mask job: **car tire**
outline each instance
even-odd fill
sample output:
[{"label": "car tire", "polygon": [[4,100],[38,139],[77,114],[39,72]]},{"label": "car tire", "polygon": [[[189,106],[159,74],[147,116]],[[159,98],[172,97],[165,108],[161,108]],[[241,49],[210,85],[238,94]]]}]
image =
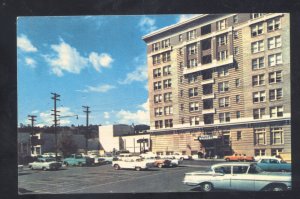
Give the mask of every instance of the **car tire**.
[{"label": "car tire", "polygon": [[137,171],[140,171],[141,169],[141,167],[135,167],[136,172]]},{"label": "car tire", "polygon": [[158,164],[157,166],[158,168],[162,168],[163,165],[162,164]]},{"label": "car tire", "polygon": [[115,164],[114,167],[115,170],[119,170],[120,168],[121,167],[117,164]]},{"label": "car tire", "polygon": [[288,188],[284,185],[280,184],[275,184],[277,185],[272,185],[270,189],[270,191],[286,191],[287,189]]},{"label": "car tire", "polygon": [[211,192],[213,189],[213,185],[212,184],[208,182],[205,182],[201,184],[201,188],[203,192]]},{"label": "car tire", "polygon": [[181,156],[180,161],[183,161],[185,159],[182,157]]},{"label": "car tire", "polygon": [[68,167],[70,165],[66,162],[65,161],[65,166]]},{"label": "car tire", "polygon": [[45,167],[42,168],[43,171],[47,171],[47,168]]},{"label": "car tire", "polygon": [[225,161],[228,162],[231,160],[228,158],[226,158]]}]

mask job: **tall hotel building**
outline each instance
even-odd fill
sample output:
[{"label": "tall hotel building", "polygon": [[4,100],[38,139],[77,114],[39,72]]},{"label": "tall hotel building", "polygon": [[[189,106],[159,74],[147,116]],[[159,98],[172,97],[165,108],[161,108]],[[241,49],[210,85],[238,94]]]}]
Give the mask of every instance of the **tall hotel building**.
[{"label": "tall hotel building", "polygon": [[192,155],[202,153],[222,157],[229,154],[236,153],[251,155],[276,155],[280,152],[291,153],[291,129],[290,122],[291,118],[290,83],[290,24],[289,13],[244,13],[242,14],[203,14],[180,23],[175,24],[145,35],[143,39],[147,45],[147,55],[149,82],[150,119],[152,147],[152,151],[158,154],[171,154],[175,152]]}]

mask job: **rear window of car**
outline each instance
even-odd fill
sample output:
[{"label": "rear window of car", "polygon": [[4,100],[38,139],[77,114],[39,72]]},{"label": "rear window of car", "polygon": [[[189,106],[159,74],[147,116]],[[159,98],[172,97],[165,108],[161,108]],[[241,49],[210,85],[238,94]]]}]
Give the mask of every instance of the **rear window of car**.
[{"label": "rear window of car", "polygon": [[248,166],[233,166],[233,174],[245,174],[247,172]]}]

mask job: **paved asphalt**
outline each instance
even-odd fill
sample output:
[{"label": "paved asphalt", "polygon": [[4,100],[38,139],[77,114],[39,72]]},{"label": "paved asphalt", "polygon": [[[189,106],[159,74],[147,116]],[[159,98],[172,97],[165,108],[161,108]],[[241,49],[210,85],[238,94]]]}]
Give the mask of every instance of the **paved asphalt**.
[{"label": "paved asphalt", "polygon": [[93,193],[111,193],[156,192],[185,192],[194,191],[193,187],[190,187],[182,183],[183,178],[185,173],[193,171],[205,170],[212,164],[216,163],[219,161],[202,160],[193,160],[195,161],[184,160],[181,166],[174,168],[153,168],[145,171],[123,170],[114,170],[111,165],[107,165],[88,167],[70,167],[61,169],[57,171],[52,171],[30,170],[26,167],[23,172],[19,172],[18,180],[19,194],[44,194]]}]

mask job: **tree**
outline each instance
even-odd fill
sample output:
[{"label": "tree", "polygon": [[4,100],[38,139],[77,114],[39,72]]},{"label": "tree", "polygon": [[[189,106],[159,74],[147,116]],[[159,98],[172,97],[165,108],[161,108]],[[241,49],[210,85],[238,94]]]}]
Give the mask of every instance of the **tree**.
[{"label": "tree", "polygon": [[72,137],[72,135],[63,134],[60,138],[60,139],[58,143],[58,147],[59,151],[61,151],[64,157],[69,155],[72,154],[76,153],[78,149],[78,147],[75,143]]}]

